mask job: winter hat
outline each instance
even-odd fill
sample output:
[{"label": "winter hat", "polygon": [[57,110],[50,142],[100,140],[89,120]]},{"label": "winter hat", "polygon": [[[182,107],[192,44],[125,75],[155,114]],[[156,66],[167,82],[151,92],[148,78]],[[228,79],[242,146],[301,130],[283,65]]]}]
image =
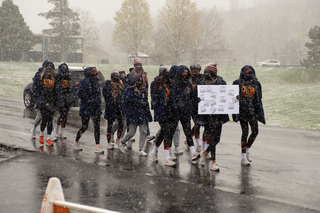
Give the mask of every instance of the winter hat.
[{"label": "winter hat", "polygon": [[161,64],[159,68],[159,76],[161,76],[169,73],[168,69],[162,64]]},{"label": "winter hat", "polygon": [[119,73],[117,69],[114,69],[111,74],[111,78],[115,76],[119,77]]},{"label": "winter hat", "polygon": [[134,67],[139,66],[139,65],[142,66],[142,64],[139,58],[137,56],[134,60]]},{"label": "winter hat", "polygon": [[98,73],[97,69],[95,68],[97,67],[92,67],[90,74],[93,75]]},{"label": "winter hat", "polygon": [[217,64],[218,63],[213,63],[209,65],[205,68],[204,73],[210,73],[213,77],[217,75],[217,66],[216,68]]}]

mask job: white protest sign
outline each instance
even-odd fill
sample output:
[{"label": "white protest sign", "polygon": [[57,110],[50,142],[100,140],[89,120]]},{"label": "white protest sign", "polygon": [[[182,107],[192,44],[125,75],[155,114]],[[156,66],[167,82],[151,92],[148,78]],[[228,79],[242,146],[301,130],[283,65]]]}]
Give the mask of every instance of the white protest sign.
[{"label": "white protest sign", "polygon": [[197,85],[198,93],[198,97],[202,100],[198,104],[198,114],[239,114],[239,102],[236,97],[239,93],[239,85]]}]

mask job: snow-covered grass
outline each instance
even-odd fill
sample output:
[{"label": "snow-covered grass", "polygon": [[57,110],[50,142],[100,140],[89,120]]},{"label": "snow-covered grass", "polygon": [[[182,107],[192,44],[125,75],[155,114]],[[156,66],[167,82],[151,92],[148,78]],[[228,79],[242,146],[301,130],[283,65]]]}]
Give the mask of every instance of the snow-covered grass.
[{"label": "snow-covered grass", "polygon": [[[280,68],[259,67],[255,68],[257,76],[262,85],[263,91],[263,101],[266,119],[268,125],[285,127],[289,127],[305,129],[320,130],[320,121],[319,112],[320,100],[319,96],[320,86],[320,70],[313,69],[293,68]],[[8,96],[22,98],[24,86],[27,82],[31,80],[35,73],[42,63],[30,62],[0,62],[0,96]],[[218,69],[218,75],[222,76],[227,82],[227,84],[232,84],[233,81],[239,77],[241,67],[220,66]],[[86,64],[86,66],[96,66],[104,75],[108,80],[113,69],[124,70],[127,74],[131,65],[122,65],[100,64],[96,65],[90,64]],[[158,74],[158,66],[150,65],[143,65],[148,74],[149,84]],[[83,66],[83,64],[76,64],[72,63],[68,66]],[[56,63],[56,66],[60,65]],[[169,64],[167,67],[170,68]]]}]

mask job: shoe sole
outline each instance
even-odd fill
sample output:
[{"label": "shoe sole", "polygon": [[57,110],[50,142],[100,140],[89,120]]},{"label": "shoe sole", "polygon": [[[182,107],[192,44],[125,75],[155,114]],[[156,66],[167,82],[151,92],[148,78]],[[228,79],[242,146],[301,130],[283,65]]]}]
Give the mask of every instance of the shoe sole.
[{"label": "shoe sole", "polygon": [[102,152],[94,152],[97,154],[104,154],[104,151],[100,151]]}]

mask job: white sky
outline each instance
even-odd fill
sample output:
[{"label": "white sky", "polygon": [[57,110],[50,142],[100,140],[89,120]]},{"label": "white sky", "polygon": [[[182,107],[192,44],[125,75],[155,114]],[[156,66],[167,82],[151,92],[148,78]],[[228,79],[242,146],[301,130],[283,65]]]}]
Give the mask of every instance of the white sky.
[{"label": "white sky", "polygon": [[[30,28],[33,33],[42,33],[42,30],[50,28],[49,21],[42,17],[37,15],[42,12],[47,12],[52,9],[54,5],[46,0],[12,0],[15,5],[19,6],[20,12],[23,16],[25,21]],[[70,9],[78,7],[83,10],[90,11],[92,16],[96,21],[98,23],[108,20],[113,20],[116,11],[120,9],[123,0],[69,0],[69,5]],[[229,5],[230,0],[190,0],[197,3],[199,9],[206,7],[206,8],[216,6],[220,10],[226,10]],[[155,17],[158,11],[164,4],[166,0],[147,0],[150,5],[150,10],[152,17]],[[4,0],[0,0],[1,3]]]}]

